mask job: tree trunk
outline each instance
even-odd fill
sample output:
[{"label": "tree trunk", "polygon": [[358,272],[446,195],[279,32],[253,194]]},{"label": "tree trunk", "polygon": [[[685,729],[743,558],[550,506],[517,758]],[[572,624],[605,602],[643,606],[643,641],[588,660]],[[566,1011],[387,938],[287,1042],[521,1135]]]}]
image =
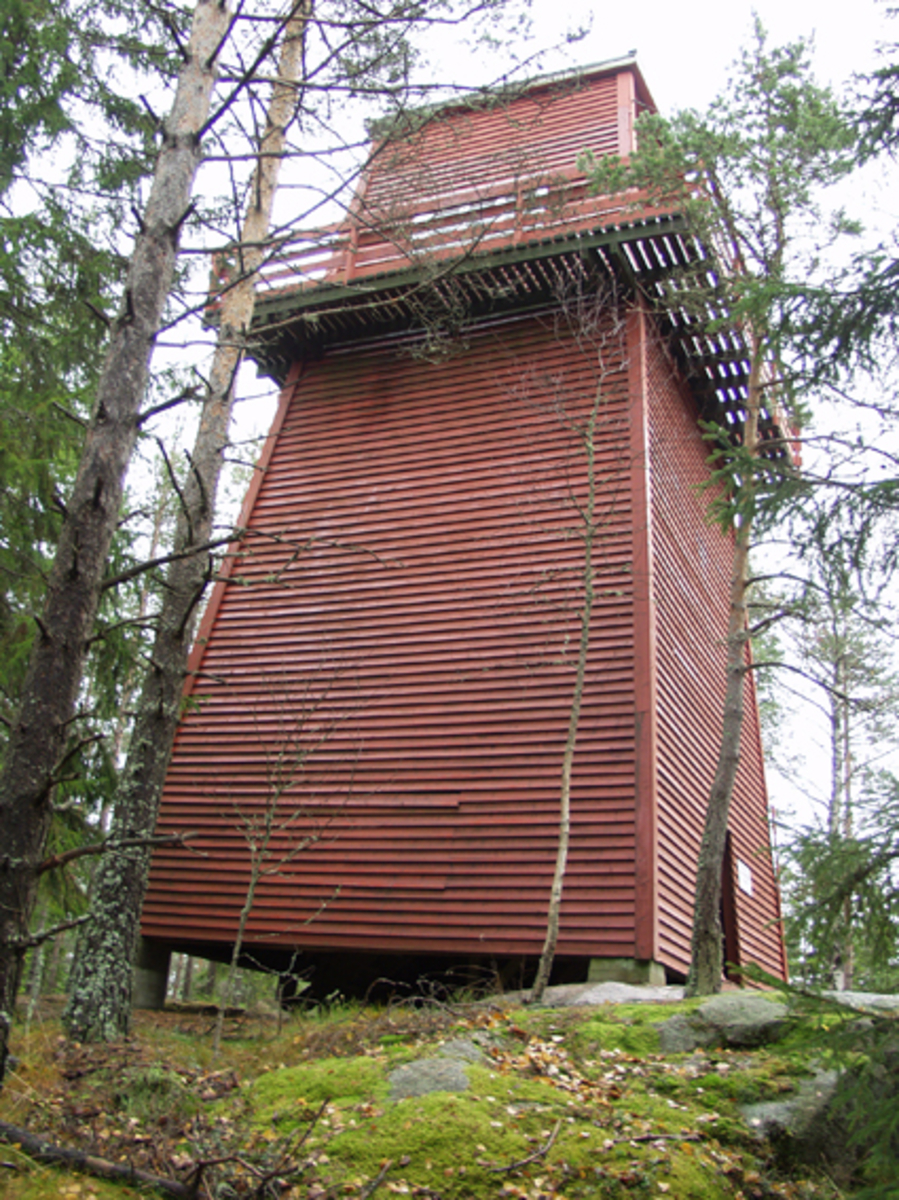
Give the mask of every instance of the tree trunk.
[{"label": "tree trunk", "polygon": [[[245,931],[254,903],[256,890],[262,871],[264,856],[267,851],[268,837],[264,846],[257,852],[251,848],[251,873],[246,895],[240,913],[231,957],[218,1008],[213,1040],[212,1053],[213,1062],[217,1057],[220,1051],[223,1034],[224,1021],[227,1007],[233,1003],[235,986]],[[275,814],[271,811],[268,815],[270,820]]]},{"label": "tree trunk", "polygon": [[[233,385],[251,323],[255,298],[255,275],[262,261],[287,128],[294,115],[296,82],[301,70],[304,31],[312,9],[311,0],[292,5],[251,190],[251,198],[237,252],[239,276],[220,298],[218,340],[173,545],[174,554],[182,555],[210,540],[216,499],[233,404]],[[153,833],[177,725],[197,606],[212,570],[205,554],[196,552],[170,563],[152,652],[138,705],[126,761],[116,799],[111,837],[130,839],[149,838]],[[132,971],[151,854],[149,845],[134,845],[103,857],[96,872],[90,920],[81,938],[64,1020],[70,1036],[80,1041],[110,1040],[126,1035],[130,1027]]]},{"label": "tree trunk", "polygon": [[208,115],[214,72],[214,59],[230,21],[226,0],[197,0],[185,64],[181,71],[173,109],[165,125],[151,191],[126,280],[123,310],[115,321],[95,407],[48,582],[46,602],[23,688],[20,710],[11,732],[0,787],[0,1079],[4,1076],[10,1026],[21,969],[20,940],[26,936],[35,898],[37,873],[52,815],[52,793],[71,728],[88,644],[92,633],[111,541],[118,520],[124,475],[135,444],[153,344],[173,280],[177,246],[200,157],[199,133]]},{"label": "tree trunk", "polygon": [[[709,797],[697,868],[691,948],[691,963],[685,991],[687,997],[721,992],[723,960],[721,913],[722,880],[729,812],[740,756],[740,747],[744,713],[744,687],[746,671],[746,646],[749,639],[747,613],[753,481],[749,468],[741,484],[743,502],[739,508],[744,517],[736,528],[730,588],[730,607],[726,643],[727,652],[724,714],[717,766]],[[757,455],[761,365],[759,347],[753,349],[743,434],[743,447],[750,461]]]},{"label": "tree trunk", "polygon": [[587,468],[588,493],[582,514],[584,529],[583,598],[579,615],[581,629],[575,680],[569,714],[569,722],[563,758],[560,788],[560,812],[556,862],[548,909],[546,934],[536,976],[528,1003],[540,1003],[551,974],[559,932],[560,914],[570,835],[570,801],[572,773],[586,674],[595,590],[593,556],[595,534],[596,482],[594,434],[602,398],[601,389],[597,388],[593,406],[582,436]]},{"label": "tree trunk", "polygon": [[207,968],[205,976],[199,990],[199,994],[205,997],[208,996],[214,1000],[219,962],[210,959],[207,964]]},{"label": "tree trunk", "polygon": [[62,948],[66,939],[73,931],[58,934],[53,940],[49,963],[46,968],[43,987],[45,995],[54,995],[57,991],[59,980],[60,964],[62,956]]},{"label": "tree trunk", "polygon": [[191,998],[193,974],[194,960],[193,956],[187,956],[181,989],[180,998],[183,1002],[189,1002]]},{"label": "tree trunk", "polygon": [[[29,1024],[33,1019],[42,994],[46,956],[47,941],[42,941],[39,945],[33,948],[29,967],[27,1020]],[[41,904],[34,923],[41,928],[46,920],[46,904]]]},{"label": "tree trunk", "polygon": [[185,966],[186,957],[182,954],[176,954],[172,956],[172,967],[170,976],[168,982],[167,991],[173,1001],[179,998]]}]

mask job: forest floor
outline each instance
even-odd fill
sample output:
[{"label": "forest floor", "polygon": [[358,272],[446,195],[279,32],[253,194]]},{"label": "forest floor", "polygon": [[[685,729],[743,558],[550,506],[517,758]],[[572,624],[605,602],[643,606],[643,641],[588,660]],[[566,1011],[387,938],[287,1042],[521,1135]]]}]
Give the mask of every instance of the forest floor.
[{"label": "forest floor", "polygon": [[[377,1008],[340,1004],[282,1017],[263,1007],[228,1018],[219,1057],[211,1052],[215,1016],[209,1011],[138,1012],[130,1039],[104,1047],[67,1042],[58,1023],[60,1004],[44,1003],[27,1028],[22,1020],[14,1030],[15,1065],[0,1093],[0,1119],[62,1145],[184,1184],[201,1200],[280,1196],[286,1200],[386,1200],[391,1194],[437,1200],[663,1197],[678,1200],[827,1200],[849,1195],[819,1169],[780,1166],[769,1145],[756,1137],[740,1114],[739,1104],[784,1096],[809,1072],[810,1050],[789,1038],[767,1049],[660,1055],[656,1024],[698,1002],[529,1009],[500,996],[490,1003],[404,1003]],[[18,1146],[0,1144],[0,1195],[9,1200],[125,1200],[148,1195],[147,1190],[36,1162]],[[443,1090],[397,1099],[397,1069],[440,1055],[449,1073],[464,1071],[462,1090]]]}]

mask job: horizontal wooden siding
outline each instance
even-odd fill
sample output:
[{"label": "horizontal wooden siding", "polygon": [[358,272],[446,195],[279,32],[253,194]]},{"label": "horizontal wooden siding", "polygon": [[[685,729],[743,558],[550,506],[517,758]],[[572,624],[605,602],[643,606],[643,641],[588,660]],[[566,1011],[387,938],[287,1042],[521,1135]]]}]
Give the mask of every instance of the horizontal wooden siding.
[{"label": "horizontal wooden siding", "polygon": [[[653,561],[657,640],[657,751],[659,935],[662,961],[685,972],[689,965],[695,871],[708,796],[716,765],[723,712],[725,681],[725,636],[727,627],[732,543],[705,517],[708,498],[697,491],[708,477],[708,448],[697,425],[694,405],[672,362],[656,339],[647,346],[652,463]],[[739,859],[752,871],[752,895],[735,888],[741,962],[756,962],[773,974],[782,975],[784,965],[777,893],[769,842],[768,809],[754,686],[751,677],[747,679],[741,757],[729,823],[734,866]]]},{"label": "horizontal wooden siding", "polygon": [[[351,349],[305,367],[250,517],[252,535],[217,604],[190,710],[181,722],[159,824],[198,830],[195,855],[168,848],[155,854],[143,933],[168,940],[229,941],[247,885],[246,828],[280,789],[279,815],[291,823],[274,838],[272,863],[289,856],[263,886],[251,920],[251,943],[397,951],[539,953],[555,850],[559,771],[573,679],[581,547],[572,497],[584,496],[584,465],[568,420],[582,413],[596,389],[596,356],[547,321],[532,318],[477,333],[463,352],[436,364],[390,349]],[[598,470],[603,482],[599,593],[574,784],[573,844],[563,906],[561,954],[621,956],[634,953],[634,765],[630,491],[626,373],[622,366],[607,377],[598,434]],[[292,854],[303,836],[314,842]]]}]

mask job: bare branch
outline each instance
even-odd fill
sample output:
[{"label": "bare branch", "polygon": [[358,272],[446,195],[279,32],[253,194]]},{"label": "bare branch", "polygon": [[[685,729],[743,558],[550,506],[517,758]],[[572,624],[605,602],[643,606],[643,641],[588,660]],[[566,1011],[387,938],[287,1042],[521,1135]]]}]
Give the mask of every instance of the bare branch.
[{"label": "bare branch", "polygon": [[141,413],[138,419],[138,425],[141,426],[154,417],[179,405],[186,401],[200,398],[201,389],[197,386],[185,387],[179,394]]},{"label": "bare branch", "polygon": [[239,535],[239,531],[235,531],[225,536],[204,542],[182,552],[159,556],[146,561],[104,581],[101,590],[106,591],[156,568],[172,562],[202,554],[228,544],[235,540]]},{"label": "bare branch", "polygon": [[51,927],[26,936],[16,938],[12,940],[11,945],[15,948],[23,951],[37,946],[53,938],[58,934],[86,923],[90,918],[88,913],[75,918],[61,922]]},{"label": "bare branch", "polygon": [[108,838],[54,855],[46,859],[37,866],[35,873],[39,875],[49,870],[58,868],[83,857],[96,856],[112,851],[134,847],[143,847],[178,846],[188,848],[186,844],[189,839],[197,835],[194,831],[164,835],[157,835],[147,838]]},{"label": "bare branch", "polygon": [[494,1167],[488,1168],[495,1173],[508,1173],[545,1158],[557,1139],[562,1123],[562,1118],[558,1119],[545,1144],[526,1158],[515,1161],[505,1166]]}]

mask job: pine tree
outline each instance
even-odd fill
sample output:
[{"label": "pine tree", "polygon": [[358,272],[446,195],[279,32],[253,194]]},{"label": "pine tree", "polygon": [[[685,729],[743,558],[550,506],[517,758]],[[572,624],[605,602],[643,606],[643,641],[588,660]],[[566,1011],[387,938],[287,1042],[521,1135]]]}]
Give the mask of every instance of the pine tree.
[{"label": "pine tree", "polygon": [[884,767],[898,748],[894,727],[899,709],[899,673],[896,669],[891,614],[878,595],[878,570],[861,570],[858,545],[845,529],[828,521],[815,527],[803,550],[810,583],[800,622],[787,649],[805,678],[815,686],[829,764],[821,795],[809,791],[816,777],[807,778],[804,790],[823,809],[823,819],[797,832],[787,849],[789,912],[787,927],[795,968],[807,982],[848,990],[886,980],[899,942],[895,921],[897,896],[890,866],[897,855],[896,780]]}]

